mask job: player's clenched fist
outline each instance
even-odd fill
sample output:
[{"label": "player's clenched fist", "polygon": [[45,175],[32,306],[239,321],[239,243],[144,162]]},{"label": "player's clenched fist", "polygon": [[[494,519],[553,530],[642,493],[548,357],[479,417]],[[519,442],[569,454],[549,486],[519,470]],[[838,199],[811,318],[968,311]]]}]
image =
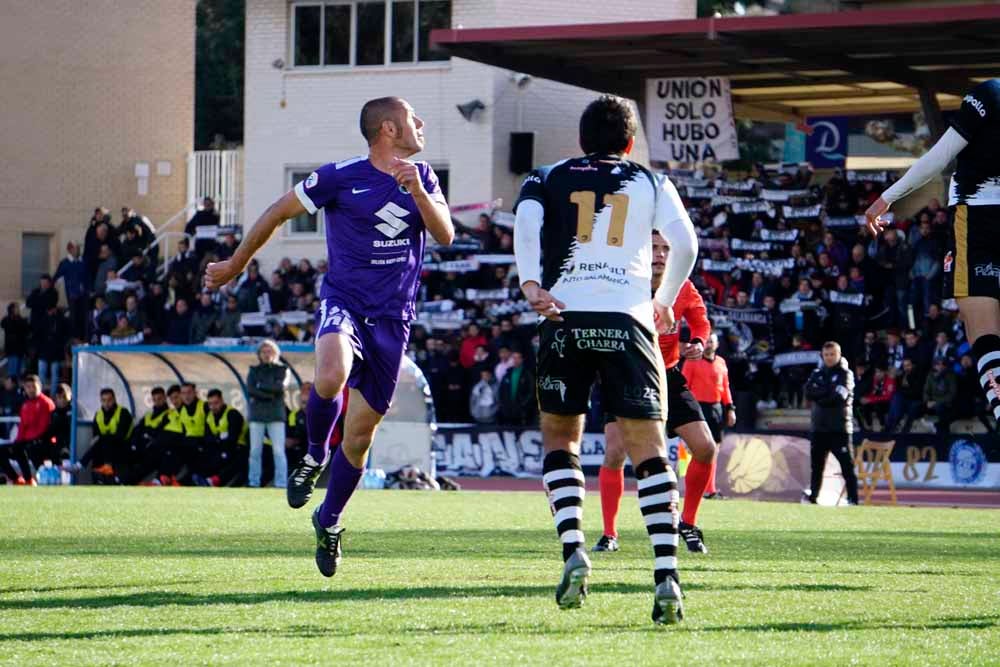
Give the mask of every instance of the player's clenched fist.
[{"label": "player's clenched fist", "polygon": [[240,268],[234,265],[231,260],[224,260],[219,262],[209,263],[206,268],[205,279],[205,286],[210,289],[218,289],[232,280],[241,272]]},{"label": "player's clenched fist", "polygon": [[419,193],[423,191],[423,184],[420,178],[418,170],[415,164],[411,161],[395,158],[390,168],[390,173],[398,183],[402,185],[411,193]]}]

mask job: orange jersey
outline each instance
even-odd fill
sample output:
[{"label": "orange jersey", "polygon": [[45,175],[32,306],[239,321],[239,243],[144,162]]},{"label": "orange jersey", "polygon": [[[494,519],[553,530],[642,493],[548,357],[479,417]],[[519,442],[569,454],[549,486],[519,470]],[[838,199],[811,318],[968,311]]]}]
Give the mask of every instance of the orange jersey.
[{"label": "orange jersey", "polygon": [[687,381],[690,390],[697,401],[701,403],[720,403],[725,406],[733,404],[729,383],[727,363],[721,357],[715,356],[712,360],[702,359],[686,361],[682,369],[682,373]]},{"label": "orange jersey", "polygon": [[678,364],[680,356],[679,349],[679,324],[682,318],[686,321],[691,333],[691,340],[697,339],[704,342],[711,332],[711,325],[708,319],[706,307],[701,296],[690,280],[685,280],[680,290],[673,306],[674,319],[678,324],[672,333],[660,335],[658,342],[666,369],[670,369]]}]

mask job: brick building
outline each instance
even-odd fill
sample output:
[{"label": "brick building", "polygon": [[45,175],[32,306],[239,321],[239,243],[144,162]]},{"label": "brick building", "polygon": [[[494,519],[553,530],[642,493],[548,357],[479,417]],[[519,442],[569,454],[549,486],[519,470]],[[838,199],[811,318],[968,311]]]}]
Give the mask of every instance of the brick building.
[{"label": "brick building", "polygon": [[[248,225],[297,179],[322,164],[367,152],[358,128],[358,114],[365,99],[394,94],[408,99],[426,123],[427,147],[420,156],[447,179],[447,194],[452,205],[480,202],[502,197],[506,211],[510,209],[522,176],[508,170],[511,131],[534,132],[533,163],[544,164],[578,152],[576,121],[592,92],[543,80],[533,80],[520,88],[510,72],[459,59],[443,60],[427,46],[427,32],[435,27],[481,27],[594,22],[691,18],[696,14],[694,0],[624,0],[614,3],[552,0],[541,4],[527,0],[439,0],[318,3],[277,0],[247,0],[246,32],[244,225]],[[315,219],[290,222],[259,256],[266,270],[284,256],[318,258],[324,254],[321,222]],[[478,99],[485,106],[467,122],[455,106]],[[642,160],[646,148],[640,145],[636,155]]]},{"label": "brick building", "polygon": [[[0,23],[0,86],[2,90],[0,137],[0,246],[6,250],[0,269],[0,302],[21,297],[37,284],[38,274],[54,270],[69,240],[82,241],[86,224],[96,205],[109,207],[117,223],[119,206],[131,206],[159,224],[184,207],[186,195],[185,155],[193,149],[194,106],[195,0],[47,0],[43,2],[17,0],[5,2]],[[151,172],[142,190],[137,175],[137,167]]]}]

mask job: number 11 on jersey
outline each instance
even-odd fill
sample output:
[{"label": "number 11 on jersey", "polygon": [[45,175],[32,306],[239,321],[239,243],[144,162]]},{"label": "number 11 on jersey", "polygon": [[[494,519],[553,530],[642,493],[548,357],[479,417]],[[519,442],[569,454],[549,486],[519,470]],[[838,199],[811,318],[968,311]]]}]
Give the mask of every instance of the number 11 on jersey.
[{"label": "number 11 on jersey", "polygon": [[[596,194],[592,191],[576,191],[570,194],[570,202],[577,205],[578,210],[577,229],[577,235],[580,243],[588,243],[592,240],[594,220],[596,209]],[[606,241],[609,246],[623,246],[624,240],[624,229],[628,211],[629,197],[625,194],[606,194],[603,198],[603,204],[611,207],[611,220],[608,230]]]}]

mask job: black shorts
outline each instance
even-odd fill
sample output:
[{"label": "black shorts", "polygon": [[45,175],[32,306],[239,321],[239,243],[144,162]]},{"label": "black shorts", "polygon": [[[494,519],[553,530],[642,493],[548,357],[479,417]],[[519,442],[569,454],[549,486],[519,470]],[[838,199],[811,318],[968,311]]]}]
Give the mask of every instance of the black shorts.
[{"label": "black shorts", "polygon": [[723,406],[719,403],[699,403],[710,432],[715,443],[721,443],[722,439],[722,431],[724,416]]},{"label": "black shorts", "polygon": [[539,326],[540,342],[537,367],[537,389],[540,408],[544,412],[562,415],[578,415],[587,413],[592,383],[600,378],[606,411],[619,417],[639,419],[664,419],[666,410],[663,401],[663,363],[654,341],[654,334],[625,313],[566,312],[563,322],[543,321]]},{"label": "black shorts", "polygon": [[[700,405],[689,390],[686,379],[677,365],[666,371],[667,403],[667,434],[669,438],[677,437],[676,429],[690,423],[706,421]],[[605,424],[616,421],[616,417],[609,413],[605,413]],[[602,396],[602,401],[607,399]]]},{"label": "black shorts", "polygon": [[963,204],[953,207],[954,232],[950,241],[950,249],[944,260],[944,293],[946,297],[956,298],[971,297],[989,297],[1000,300],[1000,205],[968,206]]}]

